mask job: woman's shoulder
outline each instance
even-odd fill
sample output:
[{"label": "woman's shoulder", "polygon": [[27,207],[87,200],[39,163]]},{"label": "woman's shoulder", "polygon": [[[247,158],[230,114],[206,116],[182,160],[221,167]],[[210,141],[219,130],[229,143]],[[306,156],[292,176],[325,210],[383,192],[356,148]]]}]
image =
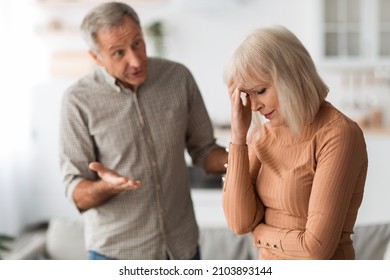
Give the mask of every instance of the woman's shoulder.
[{"label": "woman's shoulder", "polygon": [[325,101],[321,106],[318,112],[314,121],[313,122],[314,125],[319,127],[320,128],[326,127],[329,126],[345,126],[353,128],[360,130],[359,126],[355,121],[350,118],[339,109],[331,103],[327,101]]},{"label": "woman's shoulder", "polygon": [[362,129],[360,127],[357,123],[346,115],[339,109],[329,102],[324,102],[321,107],[315,119],[312,124],[313,128],[316,132],[317,137],[321,136],[323,138],[335,137],[336,135],[341,136],[347,139],[354,138],[358,137],[362,139],[364,138]]}]

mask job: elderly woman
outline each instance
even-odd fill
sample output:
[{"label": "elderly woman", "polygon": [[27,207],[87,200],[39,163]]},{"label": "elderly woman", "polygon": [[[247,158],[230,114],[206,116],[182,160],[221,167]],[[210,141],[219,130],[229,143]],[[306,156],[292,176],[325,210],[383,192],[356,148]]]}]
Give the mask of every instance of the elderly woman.
[{"label": "elderly woman", "polygon": [[362,201],[368,163],[366,146],[363,134],[359,126],[327,101],[328,88],[321,79],[307,50],[295,35],[282,26],[256,30],[246,38],[234,53],[225,70],[225,80],[228,85],[231,103],[231,138],[226,179],[224,184],[223,203],[225,215],[229,226],[236,234],[252,233],[256,247],[260,248],[259,259],[355,259],[355,254],[351,237],[359,208]]}]

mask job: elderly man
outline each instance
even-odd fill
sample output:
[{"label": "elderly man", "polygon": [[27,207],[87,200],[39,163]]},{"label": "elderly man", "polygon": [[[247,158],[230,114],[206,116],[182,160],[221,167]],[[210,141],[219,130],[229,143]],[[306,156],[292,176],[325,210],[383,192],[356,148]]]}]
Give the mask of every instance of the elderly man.
[{"label": "elderly man", "polygon": [[87,14],[81,25],[82,34],[90,49],[90,54],[99,66],[93,73],[82,78],[69,88],[63,98],[61,117],[60,152],[60,163],[67,196],[82,214],[85,222],[85,240],[90,259],[199,259],[198,228],[194,213],[184,152],[187,150],[195,165],[202,167],[207,173],[224,174],[227,157],[225,150],[216,144],[211,123],[198,88],[190,71],[181,64],[163,59],[148,57],[139,19],[135,11],[125,3],[111,2],[101,4]]}]

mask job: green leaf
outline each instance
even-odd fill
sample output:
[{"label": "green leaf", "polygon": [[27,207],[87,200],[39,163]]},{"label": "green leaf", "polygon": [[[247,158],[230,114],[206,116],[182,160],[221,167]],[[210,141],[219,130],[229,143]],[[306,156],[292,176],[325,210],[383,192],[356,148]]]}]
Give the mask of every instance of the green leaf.
[{"label": "green leaf", "polygon": [[13,241],[14,239],[14,237],[2,234],[0,234],[0,242],[5,241]]},{"label": "green leaf", "polygon": [[9,242],[14,240],[14,237],[8,235],[0,234],[0,251],[8,251],[10,250],[6,245],[5,247],[4,243]]},{"label": "green leaf", "polygon": [[1,244],[0,245],[0,251],[8,251],[11,250],[7,247]]}]

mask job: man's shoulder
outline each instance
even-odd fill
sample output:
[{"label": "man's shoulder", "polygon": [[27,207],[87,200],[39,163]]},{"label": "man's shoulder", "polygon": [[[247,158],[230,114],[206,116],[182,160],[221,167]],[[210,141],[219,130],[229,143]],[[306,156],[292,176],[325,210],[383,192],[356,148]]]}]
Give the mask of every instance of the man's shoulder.
[{"label": "man's shoulder", "polygon": [[180,62],[171,60],[169,59],[157,57],[149,57],[148,59],[148,63],[150,70],[159,72],[161,69],[170,70],[181,72],[190,73],[190,72],[187,66]]},{"label": "man's shoulder", "polygon": [[71,96],[88,95],[88,93],[91,93],[95,91],[103,86],[104,86],[104,80],[103,73],[101,73],[101,69],[95,69],[93,72],[89,73],[75,81],[69,86],[65,92],[65,95]]}]

